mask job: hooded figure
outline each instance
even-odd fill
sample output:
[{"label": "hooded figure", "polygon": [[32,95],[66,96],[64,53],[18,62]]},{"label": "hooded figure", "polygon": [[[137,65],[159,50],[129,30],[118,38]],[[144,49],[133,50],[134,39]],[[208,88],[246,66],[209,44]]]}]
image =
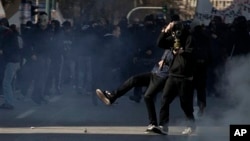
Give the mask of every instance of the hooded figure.
[{"label": "hooded figure", "polygon": [[247,21],[245,17],[243,16],[239,16],[235,18],[231,26],[231,31],[229,35],[229,39],[226,40],[228,44],[228,53],[230,57],[242,55],[246,55],[246,54],[250,53],[250,36],[248,32],[247,25]]}]

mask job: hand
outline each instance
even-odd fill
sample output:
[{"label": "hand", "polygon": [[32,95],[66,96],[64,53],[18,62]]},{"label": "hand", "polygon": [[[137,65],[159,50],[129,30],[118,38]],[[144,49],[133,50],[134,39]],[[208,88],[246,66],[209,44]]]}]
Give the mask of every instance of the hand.
[{"label": "hand", "polygon": [[0,55],[4,54],[3,53],[2,49],[1,51],[0,49]]},{"label": "hand", "polygon": [[173,50],[173,54],[176,55],[184,52],[183,48],[181,48]]},{"label": "hand", "polygon": [[170,22],[167,26],[162,29],[162,32],[166,33],[170,31],[173,27],[175,24],[174,20],[173,22]]},{"label": "hand", "polygon": [[173,50],[173,54],[176,55],[178,54],[178,50]]},{"label": "hand", "polygon": [[164,62],[165,61],[161,60],[158,62],[159,68],[162,68]]}]

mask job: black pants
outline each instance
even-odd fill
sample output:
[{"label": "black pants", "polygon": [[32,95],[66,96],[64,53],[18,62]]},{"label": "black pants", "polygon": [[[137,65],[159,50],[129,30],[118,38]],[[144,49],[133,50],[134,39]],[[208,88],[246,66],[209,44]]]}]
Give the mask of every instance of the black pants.
[{"label": "black pants", "polygon": [[[151,63],[146,61],[147,60],[148,59],[142,59],[145,60],[145,61],[141,61],[140,64],[138,61],[135,65],[134,63],[134,69],[138,72],[142,72],[142,70],[151,70],[154,65],[155,64],[151,64]],[[142,88],[144,87],[135,87],[133,93],[134,98],[138,99],[139,100],[142,98],[145,92],[146,91]]]},{"label": "black pants", "polygon": [[155,107],[155,100],[156,96],[163,88],[167,78],[160,77],[155,74],[148,72],[149,73],[144,73],[136,75],[131,77],[127,80],[116,90],[112,92],[114,95],[115,99],[120,97],[130,90],[135,87],[143,87],[143,86],[147,87],[147,89],[144,95],[144,98],[146,105],[148,113],[148,117],[151,125],[152,124],[157,125],[157,119]]},{"label": "black pants", "polygon": [[37,60],[27,60],[26,64],[25,64],[21,67],[19,79],[21,79],[18,81],[23,82],[19,84],[20,86],[21,91],[23,95],[27,95],[28,94],[28,90],[32,82],[33,79],[34,83],[34,87],[31,96],[34,101],[34,98],[37,102],[41,102],[42,101],[44,97],[45,87],[48,77],[49,67],[50,63],[49,65],[48,57],[40,56],[38,56]]},{"label": "black pants", "polygon": [[194,74],[194,90],[196,90],[197,94],[197,105],[201,108],[207,107],[206,106],[206,89],[207,73],[207,67],[205,63],[198,63],[196,64],[197,68]]},{"label": "black pants", "polygon": [[186,78],[179,78],[170,76],[167,80],[164,87],[163,92],[162,100],[161,104],[160,115],[160,122],[159,124],[163,126],[168,124],[169,122],[169,111],[170,105],[177,95],[178,96],[179,96],[181,107],[187,117],[188,123],[192,124],[194,123],[193,106],[193,84],[192,80],[184,79]]},{"label": "black pants", "polygon": [[36,61],[35,60],[34,69],[35,74],[34,77],[34,86],[33,91],[31,96],[33,100],[35,100],[40,103],[41,102],[42,102],[44,98],[45,88],[46,83],[48,78],[49,68],[49,62],[48,57],[40,56],[39,55]]}]

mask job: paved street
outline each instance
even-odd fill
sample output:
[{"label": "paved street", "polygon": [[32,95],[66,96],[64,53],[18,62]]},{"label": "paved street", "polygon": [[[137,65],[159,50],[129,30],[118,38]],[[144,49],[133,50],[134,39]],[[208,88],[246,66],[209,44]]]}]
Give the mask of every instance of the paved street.
[{"label": "paved street", "polygon": [[[65,87],[63,95],[51,97],[50,102],[44,105],[38,106],[29,100],[17,100],[17,104],[14,110],[0,110],[0,137],[1,141],[87,141],[97,141],[101,140],[110,141],[123,141],[127,140],[134,141],[144,140],[151,141],[163,141],[188,141],[192,140],[203,141],[229,141],[229,130],[227,125],[218,124],[220,115],[218,110],[218,106],[213,105],[216,104],[221,104],[221,102],[216,102],[217,99],[211,98],[208,99],[213,107],[208,107],[206,117],[197,121],[197,133],[190,136],[183,136],[180,134],[184,127],[182,123],[184,117],[177,98],[171,106],[171,118],[170,131],[168,136],[149,134],[144,133],[145,130],[148,123],[146,110],[144,102],[138,103],[134,103],[128,99],[128,95],[121,98],[113,106],[106,106],[94,97],[89,94],[78,95],[72,88]],[[217,114],[210,114],[210,113],[216,106],[218,112]],[[216,117],[218,118],[215,120],[210,120]],[[159,102],[157,102],[157,107],[159,107]]]}]

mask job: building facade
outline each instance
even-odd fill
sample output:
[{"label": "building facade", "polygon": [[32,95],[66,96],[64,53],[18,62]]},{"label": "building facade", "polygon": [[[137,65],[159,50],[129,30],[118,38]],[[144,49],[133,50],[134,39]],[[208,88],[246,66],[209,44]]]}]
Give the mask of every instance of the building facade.
[{"label": "building facade", "polygon": [[222,10],[230,6],[233,2],[233,0],[210,0],[210,1],[215,8],[219,10]]}]

